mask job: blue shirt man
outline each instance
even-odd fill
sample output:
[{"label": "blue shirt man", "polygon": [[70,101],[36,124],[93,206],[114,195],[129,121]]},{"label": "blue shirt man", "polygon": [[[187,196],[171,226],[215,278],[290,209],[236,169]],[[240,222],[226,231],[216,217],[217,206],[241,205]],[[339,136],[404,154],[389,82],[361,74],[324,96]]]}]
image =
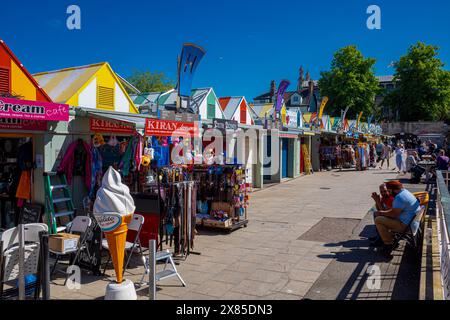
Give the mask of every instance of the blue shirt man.
[{"label": "blue shirt man", "polygon": [[395,197],[391,209],[385,210],[380,210],[375,213],[375,225],[384,245],[384,249],[385,253],[389,253],[393,249],[394,239],[392,232],[404,232],[416,215],[416,214],[420,212],[420,201],[410,192],[402,187],[404,186],[398,181],[390,181],[386,183],[386,187],[391,195]]},{"label": "blue shirt man", "polygon": [[420,209],[420,204],[418,200],[412,193],[405,189],[403,189],[395,196],[392,208],[397,209],[401,209],[401,212],[398,218],[403,224],[408,225],[416,215]]}]

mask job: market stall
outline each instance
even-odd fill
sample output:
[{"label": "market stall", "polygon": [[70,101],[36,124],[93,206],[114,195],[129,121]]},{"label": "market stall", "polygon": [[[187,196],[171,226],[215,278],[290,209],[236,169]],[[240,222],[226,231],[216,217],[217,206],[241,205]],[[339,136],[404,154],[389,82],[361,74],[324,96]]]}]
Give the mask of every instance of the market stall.
[{"label": "market stall", "polygon": [[205,227],[217,228],[232,231],[243,226],[246,227],[248,223],[247,210],[249,202],[249,197],[247,191],[247,186],[245,178],[245,171],[242,165],[198,165],[194,167],[194,179],[198,184],[197,199],[198,199],[196,220],[197,225]]}]

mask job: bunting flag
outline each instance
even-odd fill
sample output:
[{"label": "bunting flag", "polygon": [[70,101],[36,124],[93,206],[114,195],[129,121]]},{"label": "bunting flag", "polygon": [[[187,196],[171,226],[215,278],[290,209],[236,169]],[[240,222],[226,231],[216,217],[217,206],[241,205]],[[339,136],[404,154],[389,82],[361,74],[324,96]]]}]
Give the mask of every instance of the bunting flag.
[{"label": "bunting flag", "polygon": [[277,93],[277,95],[274,107],[276,113],[279,113],[281,110],[282,106],[284,102],[284,94],[290,83],[288,80],[282,80],[279,85]]},{"label": "bunting flag", "polygon": [[346,128],[346,115],[349,109],[349,107],[348,105],[344,111],[341,110],[341,122],[343,127],[342,128],[344,131]]}]

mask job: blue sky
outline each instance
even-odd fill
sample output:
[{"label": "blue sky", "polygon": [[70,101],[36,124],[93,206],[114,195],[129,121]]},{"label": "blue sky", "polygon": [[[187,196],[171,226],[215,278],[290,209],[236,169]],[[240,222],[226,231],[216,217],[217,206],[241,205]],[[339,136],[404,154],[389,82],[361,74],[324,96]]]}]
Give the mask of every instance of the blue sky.
[{"label": "blue sky", "polygon": [[[393,69],[387,66],[405,53],[408,47],[418,41],[434,44],[440,47],[440,57],[446,64],[446,69],[450,69],[450,0],[409,1],[405,0],[307,0],[270,1],[266,0],[194,0],[190,2],[181,0],[114,1],[98,0],[55,0],[27,1],[18,0],[2,3],[2,21],[0,29],[0,36],[16,54],[31,73],[104,61],[108,61],[116,72],[125,77],[137,69],[141,70],[162,71],[175,80],[176,73],[176,58],[184,42],[194,42],[204,47],[207,52],[197,71],[193,83],[195,87],[213,86],[219,96],[244,95],[251,101],[253,97],[268,90],[270,80],[291,79],[291,90],[295,87],[300,65],[311,72],[313,79],[318,79],[321,71],[328,69],[334,52],[345,45],[354,44],[367,56],[377,58],[376,75],[393,74]],[[366,8],[373,3],[380,6],[382,14],[382,30],[369,30],[366,26]],[[81,30],[70,31],[66,27],[66,9],[71,3],[81,7]]]}]

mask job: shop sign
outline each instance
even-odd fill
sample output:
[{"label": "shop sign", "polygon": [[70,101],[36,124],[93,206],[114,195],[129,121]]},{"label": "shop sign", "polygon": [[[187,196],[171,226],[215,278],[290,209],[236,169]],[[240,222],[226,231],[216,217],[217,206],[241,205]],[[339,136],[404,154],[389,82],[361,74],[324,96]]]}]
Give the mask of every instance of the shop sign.
[{"label": "shop sign", "polygon": [[197,122],[184,122],[168,120],[154,119],[146,118],[145,135],[148,136],[187,136],[198,135],[198,127]]},{"label": "shop sign", "polygon": [[12,118],[0,118],[0,129],[18,130],[37,131],[46,131],[47,129],[47,124],[45,121],[33,120],[28,120]]},{"label": "shop sign", "polygon": [[298,134],[286,133],[280,133],[279,136],[281,138],[286,138],[295,139],[299,137],[299,135]]},{"label": "shop sign", "polygon": [[218,129],[223,131],[228,130],[234,130],[234,131],[238,130],[238,122],[234,120],[229,120],[217,118],[214,118],[213,121],[213,128]]},{"label": "shop sign", "polygon": [[192,122],[197,121],[199,120],[199,116],[198,114],[186,113],[176,113],[175,111],[167,110],[161,110],[160,113],[160,117],[158,117],[162,120],[167,120],[183,122]]},{"label": "shop sign", "polygon": [[59,104],[36,101],[20,100],[0,97],[0,118],[11,118],[29,120],[61,121],[69,121],[69,106],[65,104]]},{"label": "shop sign", "polygon": [[123,122],[119,122],[111,121],[104,119],[90,118],[90,130],[94,132],[109,132],[116,133],[133,134],[135,130],[133,126],[129,124]]},{"label": "shop sign", "polygon": [[297,128],[298,126],[298,121],[297,112],[295,111],[290,110],[286,110],[286,115],[285,120],[286,118],[285,125],[286,127],[293,128]]}]

